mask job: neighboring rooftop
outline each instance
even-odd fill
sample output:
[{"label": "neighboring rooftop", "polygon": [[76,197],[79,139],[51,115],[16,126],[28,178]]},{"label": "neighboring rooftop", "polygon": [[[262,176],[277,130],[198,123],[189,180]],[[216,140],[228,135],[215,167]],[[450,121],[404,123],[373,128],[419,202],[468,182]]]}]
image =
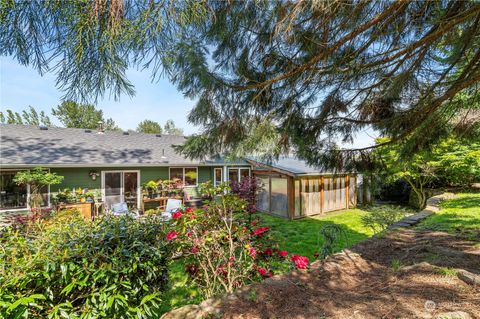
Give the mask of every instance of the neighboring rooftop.
[{"label": "neighboring rooftop", "polygon": [[[134,132],[108,131],[100,133],[95,130],[50,127],[45,129],[37,126],[2,124],[0,128],[0,166],[33,166],[37,165],[48,166],[146,166],[215,165],[223,164],[223,160],[192,161],[176,153],[171,145],[181,145],[186,141],[184,136],[138,133]],[[245,164],[245,162],[229,163],[230,164]]]}]

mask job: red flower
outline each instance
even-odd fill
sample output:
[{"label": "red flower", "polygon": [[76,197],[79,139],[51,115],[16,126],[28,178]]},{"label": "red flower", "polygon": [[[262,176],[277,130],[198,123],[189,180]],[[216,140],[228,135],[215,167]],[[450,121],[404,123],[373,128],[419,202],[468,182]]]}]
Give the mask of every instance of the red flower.
[{"label": "red flower", "polygon": [[262,227],[260,227],[256,229],[253,231],[253,235],[257,235],[258,237],[262,237],[264,233],[270,230],[270,227],[266,226]]},{"label": "red flower", "polygon": [[166,240],[169,241],[170,241],[177,238],[178,235],[176,231],[173,231],[169,233],[166,236]]},{"label": "red flower", "polygon": [[256,257],[257,252],[256,252],[255,248],[252,247],[252,248],[247,249],[249,250],[249,254],[254,260]]},{"label": "red flower", "polygon": [[172,218],[174,219],[178,219],[183,215],[181,211],[176,211],[176,212],[172,214]]},{"label": "red flower", "polygon": [[236,260],[234,256],[232,256],[228,259],[231,261],[235,261]]},{"label": "red flower", "polygon": [[255,220],[251,222],[251,226],[256,226],[258,222],[259,221]]},{"label": "red flower", "polygon": [[314,257],[317,258],[319,257],[319,253],[318,252],[314,252]]},{"label": "red flower", "polygon": [[280,257],[286,257],[288,254],[288,252],[284,250],[280,251],[278,253],[279,258]]},{"label": "red flower", "polygon": [[199,269],[198,268],[195,264],[189,264],[185,266],[185,268],[186,272],[190,274],[192,276],[196,275]]},{"label": "red flower", "polygon": [[187,207],[186,210],[187,213],[191,213],[194,212],[194,209],[191,207]]},{"label": "red flower", "polygon": [[264,254],[268,256],[272,256],[273,251],[272,250],[271,248],[267,248],[266,250],[265,248]]},{"label": "red flower", "polygon": [[191,252],[194,254],[198,253],[199,250],[197,246],[195,246],[191,248]]},{"label": "red flower", "polygon": [[193,233],[190,231],[186,233],[187,238],[188,237],[192,237]]},{"label": "red flower", "polygon": [[272,277],[272,273],[267,271],[265,268],[258,268],[257,270],[260,275],[263,275],[261,276],[265,278],[269,277]]},{"label": "red flower", "polygon": [[298,269],[305,269],[308,267],[309,263],[308,257],[296,255],[292,255],[291,260],[295,265]]}]

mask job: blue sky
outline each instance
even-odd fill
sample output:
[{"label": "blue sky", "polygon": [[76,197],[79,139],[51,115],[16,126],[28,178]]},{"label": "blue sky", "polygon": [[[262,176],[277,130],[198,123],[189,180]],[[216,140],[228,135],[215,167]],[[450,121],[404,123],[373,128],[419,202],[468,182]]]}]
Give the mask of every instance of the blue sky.
[{"label": "blue sky", "polygon": [[[131,69],[126,72],[128,77],[135,87],[136,95],[132,97],[123,94],[118,102],[107,97],[98,101],[97,108],[102,109],[106,118],[110,117],[123,129],[135,129],[138,123],[145,119],[157,121],[163,125],[167,119],[172,119],[177,126],[183,128],[186,135],[198,132],[200,128],[195,127],[187,122],[187,115],[196,102],[186,98],[165,78],[152,83],[149,70],[141,71]],[[0,57],[0,106],[2,110],[8,108],[19,112],[31,106],[35,107],[38,111],[43,110],[49,115],[56,125],[60,125],[51,114],[51,109],[60,103],[63,93],[55,87],[55,75],[50,73],[41,76],[38,72],[31,68],[24,67],[9,57]],[[342,145],[346,147],[364,147],[372,144],[374,132],[370,130],[358,134],[353,145]]]},{"label": "blue sky", "polygon": [[[172,119],[177,126],[183,128],[186,134],[198,132],[197,128],[188,123],[186,119],[187,115],[196,102],[184,97],[166,78],[152,84],[149,70],[143,72],[132,69],[127,72],[127,76],[135,86],[136,94],[133,98],[123,94],[118,102],[107,97],[97,103],[97,108],[102,109],[106,117],[110,117],[123,129],[135,129],[138,123],[145,119],[155,120],[163,125],[167,119]],[[22,66],[13,59],[8,57],[0,57],[0,109],[8,108],[18,112],[27,109],[29,105],[35,107],[38,111],[43,110],[50,115],[51,119],[56,120],[51,114],[51,109],[60,104],[63,93],[55,88],[55,75],[50,73],[43,76],[33,69]]]}]

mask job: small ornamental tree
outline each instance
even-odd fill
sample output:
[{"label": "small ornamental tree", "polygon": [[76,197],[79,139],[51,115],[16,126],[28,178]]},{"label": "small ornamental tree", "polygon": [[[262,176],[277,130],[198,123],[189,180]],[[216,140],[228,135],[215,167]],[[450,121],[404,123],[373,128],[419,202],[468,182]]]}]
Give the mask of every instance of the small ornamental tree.
[{"label": "small ornamental tree", "polygon": [[247,202],[246,212],[253,213],[257,212],[256,203],[256,198],[259,191],[261,187],[260,181],[255,177],[245,177],[239,182],[235,181],[231,183],[231,192]]},{"label": "small ornamental tree", "polygon": [[46,186],[55,185],[61,183],[64,177],[60,176],[55,173],[52,173],[45,169],[40,167],[35,168],[30,170],[20,171],[16,174],[14,178],[14,182],[19,185],[28,185],[30,189],[30,194],[29,203],[31,208],[35,209],[41,206],[42,202],[41,189]]},{"label": "small ornamental tree", "polygon": [[[386,145],[376,150],[376,155],[383,165],[384,170],[382,172],[386,181],[391,182],[401,179],[405,180],[410,185],[418,200],[418,208],[423,209],[426,205],[427,195],[426,190],[426,186],[434,180],[436,176],[435,175],[438,165],[433,159],[431,152],[419,152],[407,160],[403,159],[400,153],[400,146],[392,145]],[[379,144],[389,141],[389,138],[381,138],[376,141]]]},{"label": "small ornamental tree", "polygon": [[[419,151],[414,155],[405,160],[402,156],[401,151],[402,146],[393,144],[383,146],[376,150],[375,153],[383,169],[381,173],[384,181],[391,183],[402,179],[410,185],[418,200],[418,208],[424,208],[427,200],[426,187],[434,183],[452,186],[467,186],[471,183],[480,180],[480,142],[465,140],[453,137],[449,137],[440,141],[434,145],[428,150]],[[381,143],[388,142],[388,138],[377,139],[377,143]]]}]

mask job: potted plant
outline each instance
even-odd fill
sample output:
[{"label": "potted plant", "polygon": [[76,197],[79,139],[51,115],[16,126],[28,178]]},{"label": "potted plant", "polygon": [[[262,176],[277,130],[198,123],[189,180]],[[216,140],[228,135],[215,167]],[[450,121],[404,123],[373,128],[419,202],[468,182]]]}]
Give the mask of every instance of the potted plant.
[{"label": "potted plant", "polygon": [[157,192],[158,188],[158,183],[152,180],[147,182],[142,185],[143,190],[145,191],[149,198],[153,198],[153,195]]}]

